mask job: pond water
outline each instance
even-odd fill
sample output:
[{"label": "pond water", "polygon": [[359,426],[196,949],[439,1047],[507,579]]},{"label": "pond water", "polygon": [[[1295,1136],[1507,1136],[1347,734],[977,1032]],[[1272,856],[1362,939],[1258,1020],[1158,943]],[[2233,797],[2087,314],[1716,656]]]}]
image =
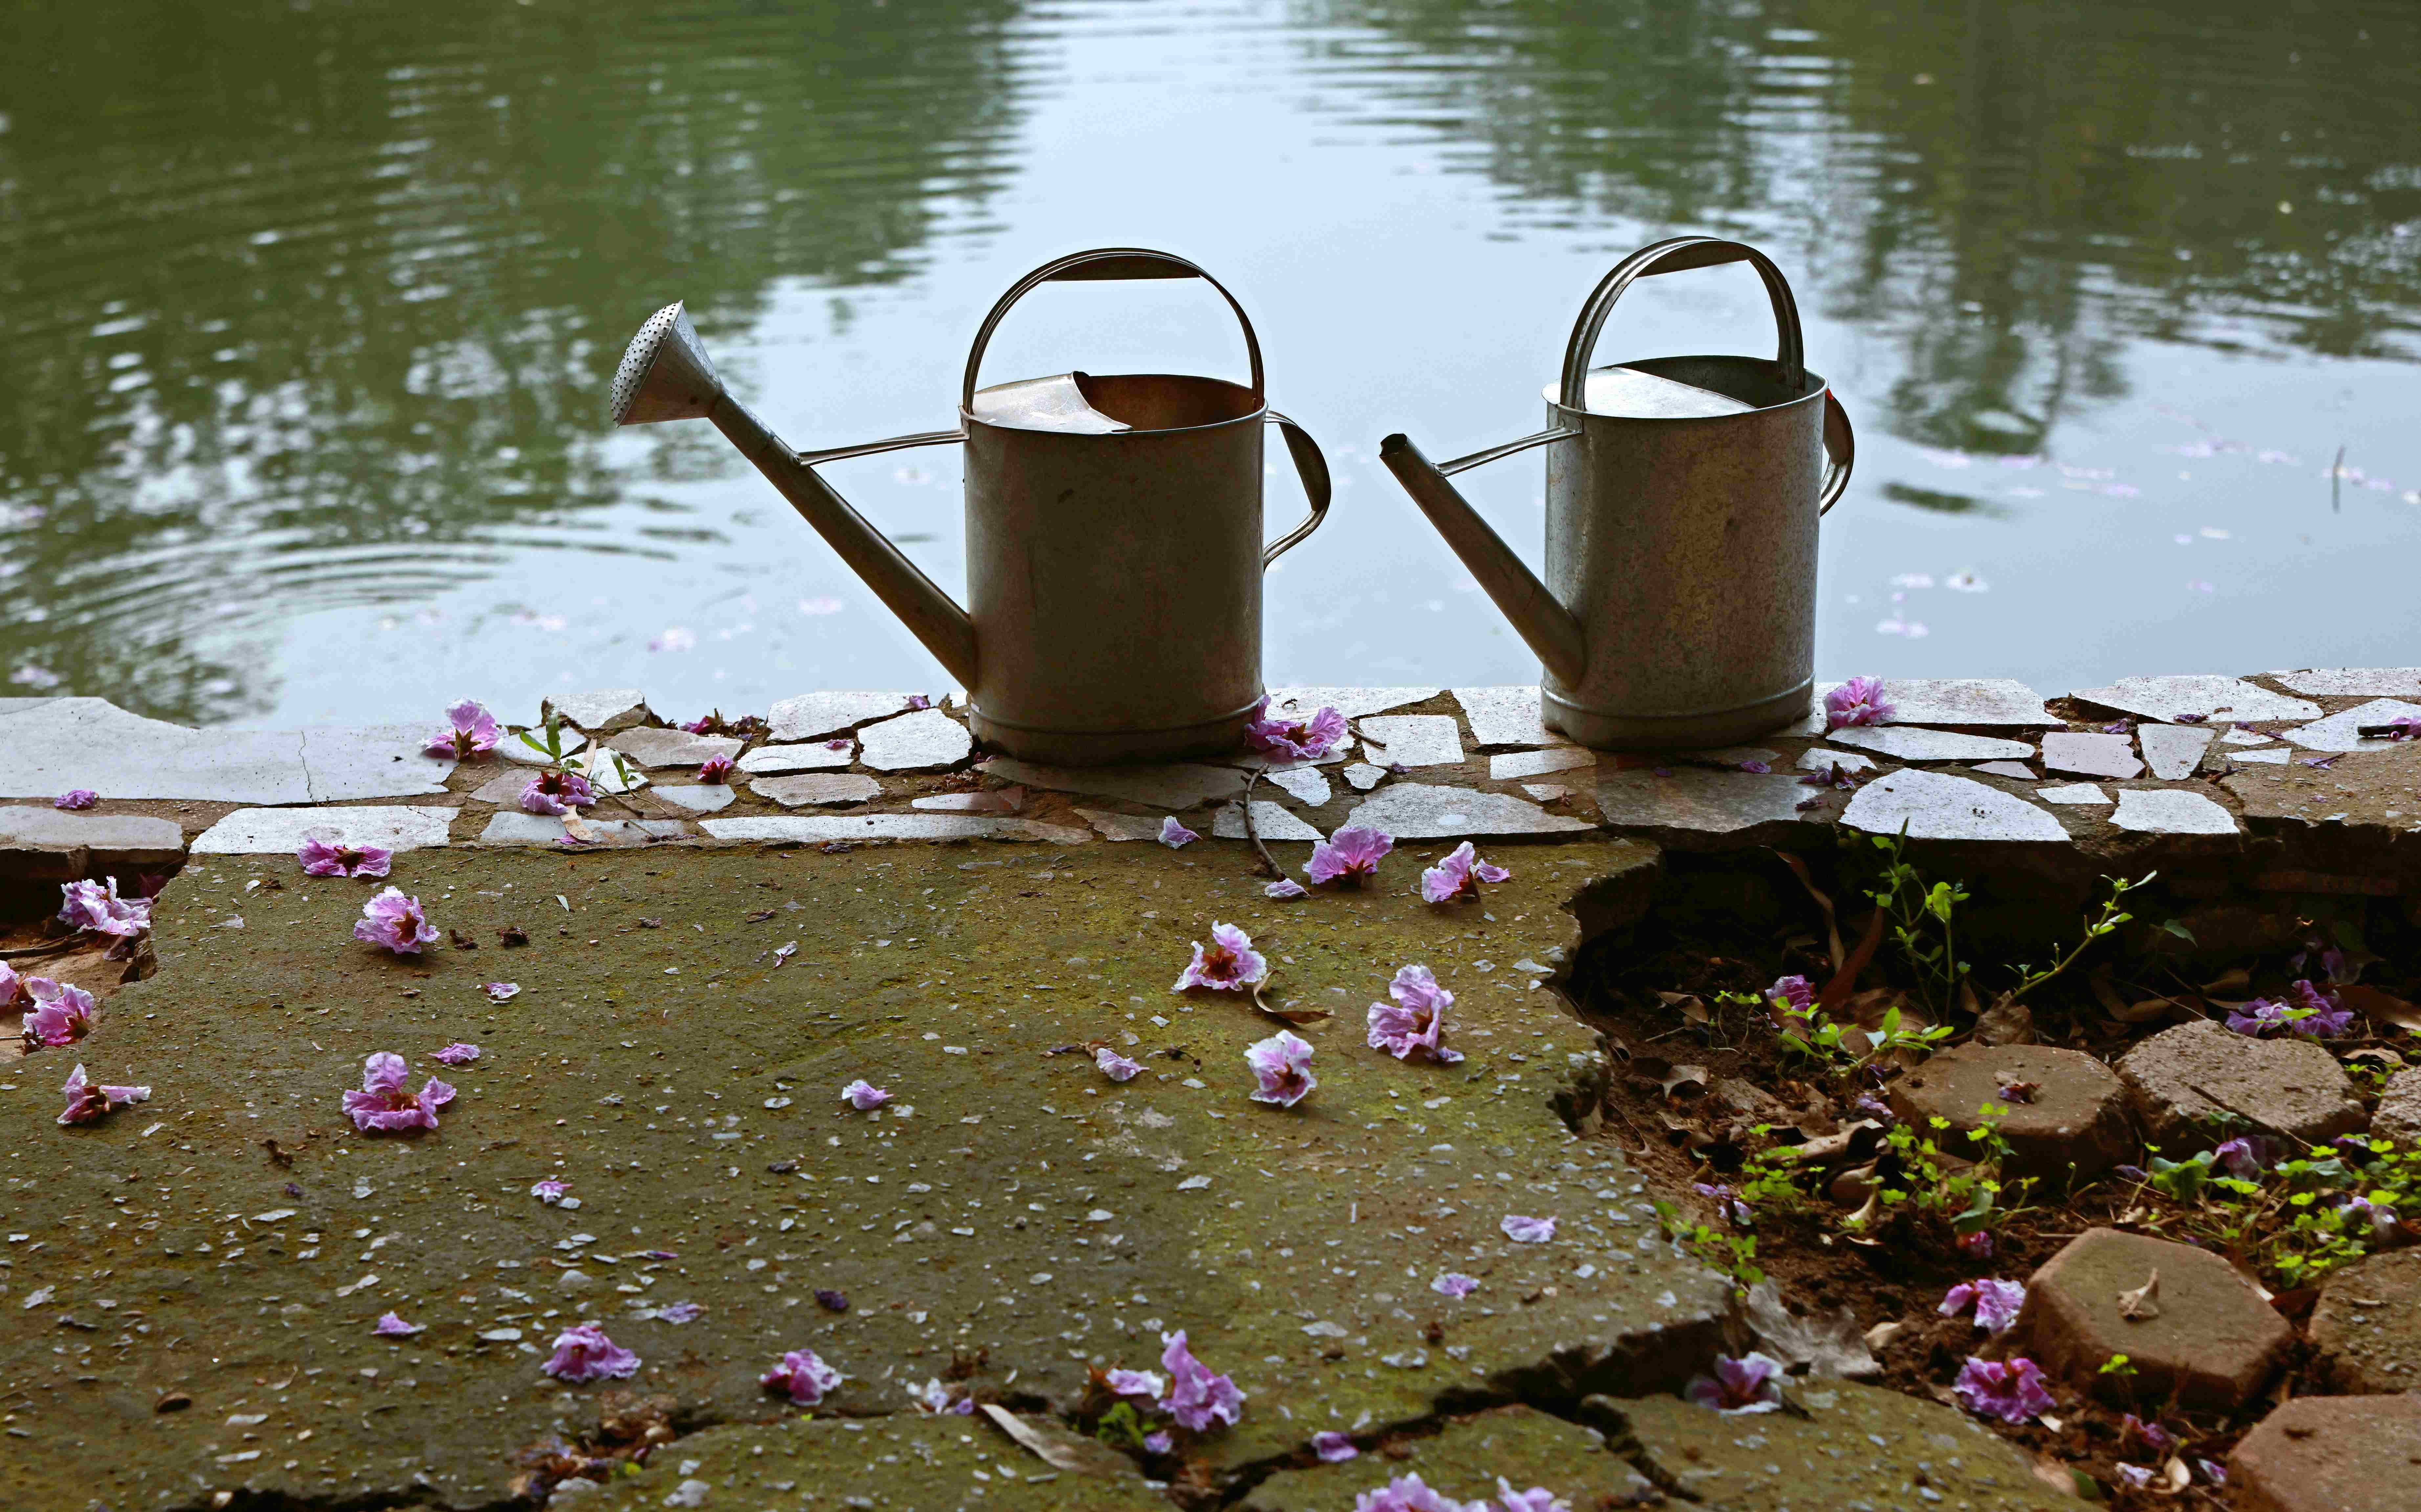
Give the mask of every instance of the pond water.
[{"label": "pond water", "polygon": [[[317,0],[10,0],[0,68],[0,692],[99,694],[163,718],[268,725],[392,718],[473,694],[523,717],[546,690],[635,684],[682,716],[820,687],[945,688],[947,678],[763,482],[703,424],[610,430],[602,397],[624,341],[657,305],[685,298],[732,387],[803,448],[948,426],[973,327],[1019,273],[1060,252],[1122,242],[1180,251],[1231,285],[1259,329],[1273,399],[1325,443],[1338,483],[1331,522],[1271,576],[1266,668],[1273,682],[1526,682],[1537,664],[1375,460],[1379,437],[1401,429],[1440,458],[1531,431],[1580,300],[1623,252],[1681,229],[1728,233],[1769,250],[1799,288],[1810,365],[1832,379],[1859,429],[1857,478],[1824,527],[1819,672],[2008,676],[2054,693],[2122,673],[2414,662],[2421,514],[2421,10],[2401,0],[2286,8],[2257,0],[1958,4],[1898,0],[1299,0],[1282,3],[741,0],[418,0],[407,7]],[[1053,287],[1003,327],[986,380],[1082,368],[1241,372],[1241,343],[1199,284]],[[1623,301],[1600,357],[1771,349],[1770,316],[1738,266],[1652,281]],[[936,448],[839,463],[831,478],[945,587],[964,581],[956,452]],[[1467,475],[1473,498],[1535,564],[1541,545],[1540,460],[1534,452]],[[1301,511],[1292,478],[1272,475],[1271,533]]]}]

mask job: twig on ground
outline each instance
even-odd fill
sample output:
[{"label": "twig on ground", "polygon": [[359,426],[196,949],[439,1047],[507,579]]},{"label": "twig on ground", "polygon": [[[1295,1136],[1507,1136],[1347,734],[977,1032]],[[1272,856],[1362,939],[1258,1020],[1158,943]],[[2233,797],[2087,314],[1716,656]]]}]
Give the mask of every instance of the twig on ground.
[{"label": "twig on ground", "polygon": [[1274,880],[1283,878],[1284,873],[1259,837],[1251,808],[1252,792],[1263,773],[1263,769],[1256,768],[1248,777],[1246,788],[1239,801],[1246,836],[1257,853],[1263,875]]}]

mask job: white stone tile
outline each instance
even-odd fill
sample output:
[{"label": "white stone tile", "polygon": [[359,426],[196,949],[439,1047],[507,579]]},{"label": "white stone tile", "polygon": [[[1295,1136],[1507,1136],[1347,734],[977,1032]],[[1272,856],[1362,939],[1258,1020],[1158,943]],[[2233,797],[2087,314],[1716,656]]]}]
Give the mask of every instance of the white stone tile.
[{"label": "white stone tile", "polygon": [[650,714],[641,689],[631,688],[593,691],[545,697],[541,702],[541,713],[553,712],[578,728],[591,732],[608,732],[646,723]]},{"label": "white stone tile", "polygon": [[2268,744],[2274,737],[2258,731],[2231,728],[2224,730],[2220,738],[2224,743],[2235,746],[2245,746]]},{"label": "white stone tile", "polygon": [[1503,781],[1595,766],[1595,753],[1582,747],[1569,747],[1518,751],[1490,756],[1489,774],[1492,780]]},{"label": "white stone tile", "polygon": [[725,736],[695,735],[685,731],[653,726],[623,730],[607,738],[604,744],[626,755],[634,764],[648,768],[679,766],[696,767],[711,757],[737,758],[744,742],[740,739]]},{"label": "white stone tile", "polygon": [[1117,842],[1149,841],[1158,838],[1162,821],[1158,818],[1078,807],[1075,811],[1107,840]]},{"label": "white stone tile", "polygon": [[2047,786],[2038,789],[2036,796],[2048,803],[2068,805],[2108,804],[2113,801],[2100,787],[2090,784]]},{"label": "white stone tile", "polygon": [[423,753],[430,729],[417,725],[392,725],[363,727],[315,727],[303,731],[303,757],[312,801],[321,803],[393,797],[410,797],[444,792],[456,763],[452,757],[433,757]]},{"label": "white stone tile", "polygon": [[2397,717],[2421,717],[2421,705],[2382,697],[2284,733],[2284,738],[2305,749],[2328,752],[2344,752],[2392,748],[2399,742],[2380,737],[2363,738],[2356,733],[2360,726],[2382,725]]},{"label": "white stone tile", "polygon": [[[43,804],[0,806],[0,873],[16,881],[37,880],[62,881],[81,873],[87,861],[96,867],[119,866],[172,868],[187,851],[181,827],[171,818],[129,815],[88,815],[64,811]],[[247,810],[242,813],[308,813],[305,810]],[[39,963],[23,967],[39,974]],[[13,1022],[5,1032],[14,1037]]]},{"label": "white stone tile", "polygon": [[2421,667],[2352,669],[2316,669],[2273,672],[2269,676],[2293,693],[2313,696],[2399,697],[2421,698]]},{"label": "white stone tile", "polygon": [[2107,687],[2078,690],[2070,696],[2152,720],[2177,722],[2179,714],[2195,714],[2224,722],[2315,718],[2321,710],[2318,705],[2274,693],[2240,678],[2214,675],[2125,678]]},{"label": "white stone tile", "polygon": [[1326,776],[1314,766],[1306,765],[1286,769],[1273,769],[1267,772],[1264,781],[1274,785],[1300,802],[1309,806],[1317,807],[1329,802],[1333,789]]},{"label": "white stone tile", "polygon": [[[561,846],[572,839],[559,818],[502,809],[492,816],[477,843],[492,845]],[[584,819],[584,826],[606,846],[639,845],[654,840],[679,838],[690,834],[686,822],[678,819],[655,820]]]},{"label": "white stone tile", "polygon": [[964,761],[973,752],[973,740],[965,726],[940,709],[924,709],[864,726],[859,733],[862,763],[880,772],[941,771]]},{"label": "white stone tile", "polygon": [[457,812],[453,807],[396,805],[305,808],[253,808],[231,812],[194,840],[191,849],[195,854],[292,854],[308,836],[352,848],[367,846],[398,851],[447,846],[448,828]]},{"label": "white stone tile", "polygon": [[1476,742],[1482,747],[1538,747],[1572,744],[1566,737],[1546,729],[1541,721],[1540,689],[1535,684],[1457,688],[1451,691],[1463,710]]},{"label": "white stone tile", "polygon": [[832,749],[828,741],[814,741],[792,744],[765,745],[750,751],[738,759],[738,771],[753,774],[771,774],[800,771],[843,769],[853,764],[853,742],[844,740],[839,749]]},{"label": "white stone tile", "polygon": [[1450,715],[1392,715],[1366,717],[1358,722],[1366,738],[1363,750],[1369,763],[1383,767],[1398,764],[1409,768],[1460,764],[1463,759],[1457,724]]},{"label": "white stone tile", "polygon": [[1356,790],[1366,792],[1376,787],[1386,775],[1384,769],[1361,762],[1357,762],[1344,768],[1342,774],[1351,787]]},{"label": "white stone tile", "polygon": [[1111,798],[1178,813],[1209,802],[1230,799],[1243,792],[1248,773],[1232,768],[1179,763],[1159,765],[1058,768],[997,756],[986,761],[980,770],[1005,781],[1035,787]]},{"label": "white stone tile", "polygon": [[[1970,679],[1885,678],[1882,697],[1895,709],[1885,724],[2053,727],[2063,723],[2047,709],[2040,694],[2015,679]],[[1824,729],[1823,697],[1842,683],[1821,681],[1815,686],[1811,725],[1799,733],[1819,734]]]},{"label": "white stone tile", "polygon": [[866,803],[881,796],[881,784],[873,778],[855,773],[808,772],[756,779],[748,785],[751,792],[789,808],[805,805],[843,806]]},{"label": "white stone tile", "polygon": [[1853,828],[1882,834],[1898,834],[1904,824],[1909,838],[2030,841],[2065,841],[2069,835],[2054,816],[2022,798],[1969,778],[1935,772],[1904,769],[1871,780],[1853,794],[1841,821]]},{"label": "white stone tile", "polygon": [[821,740],[844,734],[867,723],[908,710],[913,694],[906,693],[882,692],[822,692],[804,694],[774,703],[769,715],[770,738],[780,742]]},{"label": "white stone tile", "polygon": [[651,788],[655,796],[682,808],[700,813],[715,812],[730,805],[738,797],[729,784],[664,785],[657,784]]},{"label": "white stone tile", "polygon": [[1304,719],[1323,707],[1332,707],[1350,721],[1430,699],[1445,690],[1437,687],[1383,687],[1295,686],[1269,690],[1268,715]]},{"label": "white stone tile", "polygon": [[2035,756],[2035,747],[2023,741],[1910,726],[1884,725],[1881,726],[1850,726],[1833,731],[1828,738],[1835,743],[1869,751],[1897,759],[1913,761],[1968,761],[1996,759],[2026,759]]},{"label": "white stone tile", "polygon": [[1346,823],[1375,827],[1400,840],[1438,838],[1483,838],[1585,831],[1593,828],[1587,821],[1549,813],[1519,798],[1472,789],[1398,781],[1378,791],[1352,811]]},{"label": "white stone tile", "polygon": [[1982,773],[2021,781],[2037,781],[2036,772],[2022,763],[2011,761],[1993,761],[1976,764],[1971,770]]},{"label": "white stone tile", "polygon": [[492,777],[467,796],[473,801],[508,806],[517,806],[522,794],[537,774],[527,770],[509,767]]},{"label": "white stone tile", "polygon": [[2150,775],[2163,780],[2179,780],[2192,774],[2217,733],[2210,725],[2148,724],[2139,727],[2136,737]]},{"label": "white stone tile", "polygon": [[1601,769],[1595,791],[1601,818],[1609,828],[1706,834],[1727,834],[1771,823],[1798,823],[1811,817],[1798,806],[1812,791],[1793,776],[1679,766],[1660,776],[1655,769]]},{"label": "white stone tile", "polygon": [[1012,787],[1004,788],[927,795],[912,800],[911,807],[919,811],[967,814],[1007,814],[1021,812],[1026,789]]},{"label": "white stone tile", "polygon": [[1543,803],[1573,797],[1573,789],[1566,785],[1540,783],[1524,783],[1520,785],[1523,792],[1533,799]]},{"label": "white stone tile", "polygon": [[2225,807],[2203,794],[2185,788],[2121,789],[2110,822],[2120,829],[2163,834],[2236,834],[2236,821]]},{"label": "white stone tile", "polygon": [[[1276,803],[1256,799],[1252,805],[1253,823],[1264,842],[1307,842],[1323,838],[1320,831]],[[1228,803],[1218,809],[1213,818],[1212,834],[1218,838],[1242,839],[1246,838],[1242,814],[1238,804]]]},{"label": "white stone tile", "polygon": [[2226,752],[2227,759],[2241,763],[2286,765],[2291,756],[2291,748],[2285,745],[2273,745],[2257,749]]},{"label": "white stone tile", "polygon": [[311,801],[309,778],[303,758],[304,732],[197,730],[137,716],[99,698],[65,697],[42,701],[0,718],[0,797],[53,797],[74,788],[89,788],[109,799],[176,799],[262,804],[298,804]]},{"label": "white stone tile", "polygon": [[2042,761],[2047,772],[2123,779],[2136,777],[2143,770],[2143,762],[2135,756],[2130,738],[2124,734],[2055,731],[2042,736]]},{"label": "white stone tile", "polygon": [[715,839],[804,844],[868,840],[939,841],[988,838],[1073,845],[1091,841],[1088,830],[1016,818],[932,814],[873,814],[859,816],[781,816],[712,818],[700,821],[700,827]]},{"label": "white stone tile", "polygon": [[1796,763],[1797,768],[1810,772],[1841,771],[1857,772],[1876,769],[1876,762],[1867,756],[1852,752],[1841,752],[1820,746],[1803,751]]}]

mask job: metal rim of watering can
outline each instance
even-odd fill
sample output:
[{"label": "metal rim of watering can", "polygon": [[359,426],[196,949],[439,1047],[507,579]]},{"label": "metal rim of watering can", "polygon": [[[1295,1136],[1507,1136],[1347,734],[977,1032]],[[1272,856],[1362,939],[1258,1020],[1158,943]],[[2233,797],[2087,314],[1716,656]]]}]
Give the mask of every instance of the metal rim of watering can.
[{"label": "metal rim of watering can", "polygon": [[1249,389],[1257,410],[1267,406],[1261,352],[1254,328],[1237,298],[1214,277],[1188,259],[1152,249],[1117,247],[1094,249],[1059,257],[1030,272],[1003,294],[980,325],[970,352],[963,378],[961,410],[972,416],[980,363],[994,331],[1013,304],[1043,283],[1054,281],[1125,280],[1194,277],[1206,282],[1224,298],[1239,321],[1247,348],[1250,375]]}]

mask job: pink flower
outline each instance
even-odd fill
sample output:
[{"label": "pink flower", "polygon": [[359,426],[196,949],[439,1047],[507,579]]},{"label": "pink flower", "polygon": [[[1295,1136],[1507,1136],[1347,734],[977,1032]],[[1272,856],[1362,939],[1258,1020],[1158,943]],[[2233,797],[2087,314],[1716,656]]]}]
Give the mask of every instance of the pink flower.
[{"label": "pink flower", "polygon": [[1159,1404],[1182,1426],[1196,1433],[1207,1430],[1215,1421],[1232,1425],[1240,1420],[1244,1396],[1227,1375],[1212,1373],[1190,1352],[1185,1331],[1180,1330],[1172,1335],[1164,1335],[1165,1348],[1160,1362],[1171,1373],[1170,1394]]},{"label": "pink flower", "polygon": [[1328,839],[1316,842],[1303,872],[1317,884],[1338,883],[1357,886],[1374,877],[1380,861],[1393,849],[1393,838],[1382,832],[1365,826],[1339,827]]},{"label": "pink flower", "polygon": [[90,1034],[99,1016],[96,1001],[86,990],[40,977],[28,977],[23,983],[37,1006],[23,1016],[22,1035],[29,1046],[66,1046]]},{"label": "pink flower", "polygon": [[1759,1352],[1754,1352],[1739,1358],[1717,1356],[1711,1376],[1702,1375],[1691,1380],[1684,1394],[1688,1400],[1729,1416],[1774,1411],[1781,1404],[1779,1383],[1784,1368],[1780,1362]]},{"label": "pink flower", "polygon": [[706,734],[719,730],[722,725],[718,710],[702,716],[693,722],[678,725],[678,728],[692,734]]},{"label": "pink flower", "polygon": [[567,1191],[567,1184],[558,1178],[541,1178],[529,1189],[529,1194],[548,1206],[553,1207],[562,1203]]},{"label": "pink flower", "polygon": [[861,1078],[853,1081],[843,1087],[841,1096],[857,1111],[871,1111],[889,1101],[893,1096],[887,1090],[877,1087]]},{"label": "pink flower", "polygon": [[303,840],[295,855],[305,875],[328,877],[385,877],[389,874],[392,853],[389,850],[365,846],[357,848],[335,844],[313,835]]},{"label": "pink flower", "polygon": [[29,989],[32,978],[21,978],[5,960],[0,960],[0,1012],[16,1007],[21,1000],[29,1003],[36,1001]]},{"label": "pink flower", "polygon": [[1523,1243],[1543,1243],[1551,1241],[1554,1236],[1556,1221],[1554,1217],[1529,1217],[1508,1213],[1500,1222],[1501,1231],[1513,1241]]},{"label": "pink flower", "polygon": [[802,1406],[816,1406],[846,1378],[827,1364],[813,1350],[793,1350],[786,1352],[779,1363],[761,1376],[760,1381],[765,1389],[787,1395],[792,1403]]},{"label": "pink flower", "polygon": [[422,1327],[406,1322],[396,1312],[388,1311],[378,1318],[372,1331],[375,1334],[385,1337],[401,1338],[413,1336],[424,1331]]},{"label": "pink flower", "polygon": [[1505,1512],[1570,1512],[1569,1504],[1545,1488],[1534,1487],[1526,1490],[1517,1490],[1501,1475],[1496,1479],[1499,1490],[1498,1501]]},{"label": "pink flower", "polygon": [[1157,1400],[1167,1391],[1166,1379],[1159,1373],[1113,1367],[1105,1373],[1105,1383],[1114,1394],[1124,1396],[1135,1396]]},{"label": "pink flower", "polygon": [[1326,756],[1347,733],[1347,720],[1333,707],[1322,707],[1307,720],[1296,723],[1267,716],[1269,699],[1265,695],[1257,706],[1246,730],[1246,740],[1255,750],[1289,759],[1317,761]]},{"label": "pink flower", "polygon": [[89,789],[75,788],[68,791],[54,799],[54,806],[58,809],[70,811],[87,809],[95,805],[98,801],[98,793]]},{"label": "pink flower", "polygon": [[2121,1443],[2126,1443],[2132,1438],[2139,1438],[2148,1449],[2157,1455],[2168,1455],[2177,1445],[2177,1438],[2157,1422],[2148,1422],[2130,1412],[2123,1415],[2121,1426]]},{"label": "pink flower", "polygon": [[937,1378],[930,1378],[920,1387],[912,1386],[905,1388],[919,1411],[938,1415],[972,1415],[975,1404],[972,1396],[956,1395]]},{"label": "pink flower", "polygon": [[1123,1083],[1137,1075],[1143,1068],[1140,1063],[1122,1055],[1106,1045],[1096,1049],[1094,1058],[1099,1068],[1114,1082]]},{"label": "pink flower", "polygon": [[1797,974],[1782,976],[1767,990],[1765,995],[1771,1006],[1787,1016],[1804,1017],[1812,1011],[1815,1004],[1815,991],[1806,977]]},{"label": "pink flower", "polygon": [[2023,1283],[1987,1279],[1953,1286],[1937,1309],[1941,1316],[1956,1317],[1973,1305],[1976,1324],[1993,1335],[2004,1333],[2014,1323],[2027,1289]]},{"label": "pink flower", "polygon": [[84,1065],[78,1063],[61,1087],[67,1103],[55,1121],[64,1127],[93,1122],[119,1107],[148,1100],[151,1090],[148,1086],[120,1086],[88,1083]]},{"label": "pink flower", "polygon": [[1330,1463],[1343,1462],[1358,1457],[1360,1452],[1347,1434],[1332,1430],[1315,1433],[1309,1442],[1320,1460]]},{"label": "pink flower", "polygon": [[458,1041],[431,1053],[430,1057],[449,1066],[458,1066],[470,1063],[479,1058],[481,1052],[477,1045]]},{"label": "pink flower", "polygon": [[1282,1107],[1292,1107],[1316,1087],[1316,1080],[1306,1068],[1314,1048],[1289,1031],[1281,1031],[1276,1035],[1249,1046],[1244,1053],[1258,1084],[1251,1099]]},{"label": "pink flower", "polygon": [[665,1322],[680,1325],[695,1320],[704,1311],[703,1306],[690,1300],[668,1304],[653,1311],[651,1316]]},{"label": "pink flower", "polygon": [[501,734],[497,722],[483,705],[475,700],[464,700],[445,710],[450,727],[432,736],[425,747],[426,755],[468,759],[494,750]]},{"label": "pink flower", "polygon": [[718,755],[711,757],[700,763],[697,772],[698,781],[703,784],[727,784],[736,765],[729,757]]},{"label": "pink flower", "polygon": [[1267,978],[1267,960],[1253,949],[1250,936],[1235,926],[1214,922],[1211,930],[1213,943],[1207,949],[1200,942],[1194,942],[1192,960],[1171,989],[1180,992],[1197,987],[1215,990],[1244,991]]},{"label": "pink flower", "polygon": [[1473,1512],[1470,1507],[1428,1487],[1416,1473],[1391,1479],[1384,1488],[1357,1494],[1353,1512]]},{"label": "pink flower", "polygon": [[1980,1259],[1989,1258],[1994,1254],[1994,1241],[1990,1230],[1979,1229],[1959,1237],[1954,1242],[1956,1248],[1971,1257]]},{"label": "pink flower", "polygon": [[580,773],[549,767],[532,777],[521,795],[520,805],[524,811],[539,815],[560,816],[573,808],[590,806],[596,802],[592,785]]},{"label": "pink flower", "polygon": [[1164,1429],[1146,1435],[1143,1441],[1144,1449],[1151,1455],[1166,1455],[1172,1452],[1175,1441],[1170,1433]]},{"label": "pink flower", "polygon": [[417,899],[390,885],[363,906],[363,918],[354,924],[352,933],[356,939],[401,955],[419,955],[422,946],[439,939],[438,931],[428,923]]},{"label": "pink flower", "polygon": [[1184,826],[1174,816],[1164,817],[1157,837],[1159,843],[1171,849],[1179,849],[1200,838],[1199,834]]},{"label": "pink flower", "polygon": [[62,884],[63,904],[56,918],[70,927],[116,937],[123,943],[149,929],[152,902],[147,898],[119,898],[114,875],[101,882],[83,881]]},{"label": "pink flower", "polygon": [[1478,1287],[1479,1283],[1476,1278],[1459,1272],[1446,1272],[1439,1275],[1431,1284],[1431,1289],[1435,1292],[1450,1298],[1459,1299],[1468,1295]]},{"label": "pink flower", "polygon": [[920,694],[909,695],[903,706],[905,710],[914,711],[928,709],[933,707],[930,696]]},{"label": "pink flower", "polygon": [[521,990],[519,984],[511,982],[493,981],[481,984],[482,991],[493,1002],[505,1002],[518,995]]},{"label": "pink flower", "polygon": [[1509,880],[1509,870],[1476,859],[1474,844],[1466,839],[1437,865],[1422,871],[1421,893],[1425,901],[1433,905],[1479,896],[1479,882],[1497,883]]},{"label": "pink flower", "polygon": [[1845,726],[1878,725],[1890,718],[1896,710],[1895,706],[1882,700],[1882,680],[1873,678],[1852,678],[1825,695],[1826,727],[1828,731]]},{"label": "pink flower", "polygon": [[2038,1366],[2029,1359],[2018,1356],[2005,1361],[1993,1361],[1969,1356],[1952,1387],[1961,1405],[1976,1415],[1993,1417],[2013,1425],[2023,1423],[2056,1406]]},{"label": "pink flower", "polygon": [[1298,882],[1289,878],[1283,878],[1264,887],[1265,896],[1275,900],[1290,900],[1309,896],[1308,891]]},{"label": "pink flower", "polygon": [[431,1077],[416,1095],[404,1090],[409,1074],[408,1065],[402,1056],[383,1051],[366,1058],[362,1090],[344,1092],[341,1105],[361,1131],[404,1131],[420,1128],[438,1129],[436,1110],[454,1099],[455,1088]]},{"label": "pink flower", "polygon": [[1438,985],[1429,968],[1414,963],[1398,970],[1389,987],[1394,1005],[1372,1003],[1367,1009],[1367,1043],[1404,1060],[1420,1052],[1440,1063],[1450,1064],[1462,1060],[1462,1053],[1441,1046],[1445,1010],[1453,1004],[1453,995]]},{"label": "pink flower", "polygon": [[598,1323],[580,1323],[565,1329],[554,1341],[553,1355],[540,1367],[545,1374],[568,1382],[582,1383],[600,1380],[627,1378],[636,1373],[641,1362],[637,1354],[614,1343]]}]

